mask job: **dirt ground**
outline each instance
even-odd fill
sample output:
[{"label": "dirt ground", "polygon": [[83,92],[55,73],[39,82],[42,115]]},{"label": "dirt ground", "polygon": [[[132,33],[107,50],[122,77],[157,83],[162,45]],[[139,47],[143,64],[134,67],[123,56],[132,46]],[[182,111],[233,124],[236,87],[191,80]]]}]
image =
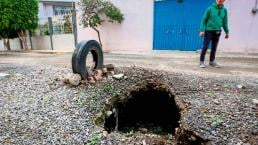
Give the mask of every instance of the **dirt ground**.
[{"label": "dirt ground", "polygon": [[[258,77],[258,55],[232,54],[217,54],[217,61],[223,66],[220,68],[216,68],[208,67],[204,69],[199,68],[198,64],[199,58],[199,54],[194,52],[165,51],[161,52],[147,53],[137,53],[133,54],[123,53],[104,53],[104,64],[113,64],[117,66],[133,66],[133,65],[142,67],[168,71],[190,73],[194,74],[209,75],[215,74],[216,75],[226,75],[243,76],[247,77],[250,76],[254,77]],[[5,64],[22,64],[26,65],[41,64],[62,65],[66,65],[71,66],[71,59],[72,53],[54,53],[44,52],[38,53],[32,52],[28,53],[14,52],[0,52],[0,63]],[[208,60],[209,55],[208,53],[205,60]]]}]

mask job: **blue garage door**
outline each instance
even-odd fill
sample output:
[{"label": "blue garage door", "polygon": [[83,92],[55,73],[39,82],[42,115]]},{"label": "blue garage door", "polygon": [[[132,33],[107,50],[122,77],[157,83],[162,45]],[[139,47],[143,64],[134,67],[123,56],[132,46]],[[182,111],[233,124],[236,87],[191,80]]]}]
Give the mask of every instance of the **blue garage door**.
[{"label": "blue garage door", "polygon": [[153,44],[154,50],[174,50],[193,51],[201,48],[202,44],[202,40],[199,36],[199,31],[200,23],[206,8],[214,2],[214,0],[185,0],[181,3],[176,2],[179,0],[155,0],[154,13],[154,40]]}]

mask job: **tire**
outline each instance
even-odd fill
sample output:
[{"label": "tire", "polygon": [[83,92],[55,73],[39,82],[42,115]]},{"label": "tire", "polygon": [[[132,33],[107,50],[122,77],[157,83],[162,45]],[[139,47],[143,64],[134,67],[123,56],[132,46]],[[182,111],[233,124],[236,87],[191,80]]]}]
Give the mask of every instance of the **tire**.
[{"label": "tire", "polygon": [[103,52],[101,47],[97,41],[93,40],[88,40],[90,41],[83,41],[78,44],[78,49],[75,49],[72,59],[72,64],[73,72],[81,75],[82,79],[87,79],[88,75],[88,71],[86,67],[86,61],[87,55],[91,52],[93,56],[93,60],[95,63],[94,69],[99,69],[103,68]]},{"label": "tire", "polygon": [[72,56],[72,67],[73,73],[77,73],[77,69],[78,65],[76,60],[78,60],[76,58],[79,50],[81,46],[86,44],[88,42],[86,41],[81,41],[81,42],[77,44]]}]

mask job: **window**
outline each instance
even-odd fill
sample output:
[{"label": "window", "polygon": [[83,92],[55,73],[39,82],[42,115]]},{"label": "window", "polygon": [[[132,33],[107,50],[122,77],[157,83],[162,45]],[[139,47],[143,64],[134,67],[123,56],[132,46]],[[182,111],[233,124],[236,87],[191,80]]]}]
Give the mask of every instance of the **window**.
[{"label": "window", "polygon": [[70,14],[72,11],[72,7],[59,6],[55,6],[54,9],[54,15],[63,15]]}]

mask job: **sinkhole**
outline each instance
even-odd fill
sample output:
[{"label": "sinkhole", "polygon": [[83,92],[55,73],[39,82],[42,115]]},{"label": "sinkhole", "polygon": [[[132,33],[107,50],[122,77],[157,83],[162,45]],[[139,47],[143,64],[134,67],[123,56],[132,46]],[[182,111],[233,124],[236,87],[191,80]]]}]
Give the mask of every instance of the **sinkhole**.
[{"label": "sinkhole", "polygon": [[208,143],[210,140],[202,136],[197,132],[185,126],[187,124],[181,119],[185,117],[188,111],[188,106],[179,96],[175,97],[169,86],[164,83],[157,80],[146,80],[141,83],[133,87],[129,87],[119,96],[113,97],[107,100],[106,104],[104,108],[95,121],[96,125],[101,125],[109,134],[113,131],[117,131],[123,133],[129,134],[133,131],[144,133],[153,133],[164,137],[169,134],[173,134],[173,141],[180,145],[184,145],[193,144],[200,145]]},{"label": "sinkhole", "polygon": [[126,95],[119,98],[115,100],[111,106],[114,106],[108,109],[111,111],[106,111],[105,115],[104,127],[106,131],[111,132],[116,130],[123,132],[128,132],[132,130],[139,131],[146,130],[144,131],[159,134],[169,134],[167,133],[175,134],[175,128],[179,127],[180,116],[180,112],[178,107],[175,101],[175,97],[167,87],[157,82],[150,82],[146,81],[145,83],[141,84],[132,90],[126,93]]}]

